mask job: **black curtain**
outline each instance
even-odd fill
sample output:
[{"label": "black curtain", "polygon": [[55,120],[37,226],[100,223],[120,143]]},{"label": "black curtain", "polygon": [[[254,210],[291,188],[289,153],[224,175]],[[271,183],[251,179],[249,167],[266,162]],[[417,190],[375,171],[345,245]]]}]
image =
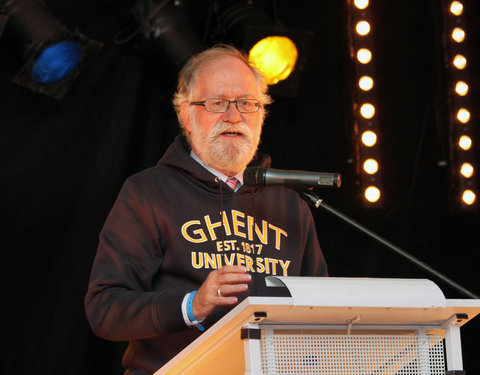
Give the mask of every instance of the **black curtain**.
[{"label": "black curtain", "polygon": [[2,231],[2,293],[4,297],[5,328],[2,335],[4,348],[1,373],[71,374],[122,373],[120,362],[125,343],[106,343],[92,334],[84,315],[83,300],[101,228],[125,177],[155,164],[179,130],[171,104],[171,96],[176,73],[161,62],[145,57],[130,46],[118,45],[112,42],[112,32],[104,33],[102,29],[99,35],[105,46],[88,61],[68,95],[61,101],[37,94],[9,83],[19,62],[7,40],[1,40],[2,64],[0,116],[1,130],[2,209],[4,216]]}]

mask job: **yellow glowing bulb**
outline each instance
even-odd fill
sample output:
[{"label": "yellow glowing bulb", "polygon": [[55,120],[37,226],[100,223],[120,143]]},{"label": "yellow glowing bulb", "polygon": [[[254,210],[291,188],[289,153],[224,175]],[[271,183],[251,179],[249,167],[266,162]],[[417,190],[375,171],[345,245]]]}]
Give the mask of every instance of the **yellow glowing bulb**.
[{"label": "yellow glowing bulb", "polygon": [[365,21],[359,21],[356,25],[356,31],[359,35],[364,36],[369,34],[371,29],[369,22]]},{"label": "yellow glowing bulb", "polygon": [[453,60],[453,64],[457,69],[461,70],[465,68],[467,64],[467,60],[465,57],[465,56],[459,54],[455,56]]},{"label": "yellow glowing bulb", "polygon": [[289,38],[281,36],[271,36],[261,40],[253,46],[249,53],[249,58],[253,63],[266,78],[268,85],[272,85],[287,78],[293,70],[297,61],[298,53],[296,46]]},{"label": "yellow glowing bulb", "polygon": [[365,48],[362,48],[358,50],[357,54],[357,58],[360,63],[364,64],[368,64],[372,59],[372,55],[371,51]]},{"label": "yellow glowing bulb", "polygon": [[369,174],[374,174],[378,172],[379,167],[378,162],[374,159],[370,158],[364,161],[363,167],[364,171]]},{"label": "yellow glowing bulb", "polygon": [[378,201],[380,199],[380,195],[381,195],[380,191],[377,187],[373,186],[370,186],[366,188],[364,194],[365,197],[368,201],[373,203]]},{"label": "yellow glowing bulb", "polygon": [[450,12],[455,15],[458,16],[462,14],[463,10],[463,4],[459,1],[452,1],[451,5],[450,6]]},{"label": "yellow glowing bulb", "polygon": [[374,85],[374,83],[373,79],[369,76],[362,76],[359,80],[359,84],[358,84],[361,89],[365,91],[368,91],[372,89]]},{"label": "yellow glowing bulb", "polygon": [[354,2],[355,6],[359,9],[365,9],[369,4],[369,0],[354,0]]},{"label": "yellow glowing bulb", "polygon": [[468,84],[463,81],[460,81],[456,83],[455,90],[456,93],[461,96],[465,96],[468,92],[469,88]]},{"label": "yellow glowing bulb", "polygon": [[465,37],[465,31],[462,29],[458,27],[455,27],[452,32],[452,38],[455,42],[459,43],[464,41]]},{"label": "yellow glowing bulb", "polygon": [[368,147],[371,147],[375,145],[377,141],[377,135],[372,131],[368,130],[363,133],[361,137],[362,141],[363,144]]},{"label": "yellow glowing bulb", "polygon": [[472,145],[472,140],[469,136],[463,135],[459,138],[458,144],[461,149],[465,150],[465,151],[470,149]]},{"label": "yellow glowing bulb", "polygon": [[370,119],[374,117],[375,113],[375,107],[370,103],[364,103],[360,108],[360,112],[363,118]]},{"label": "yellow glowing bulb", "polygon": [[471,205],[475,202],[476,198],[476,197],[475,193],[471,190],[468,189],[464,191],[462,195],[462,199],[467,205]]},{"label": "yellow glowing bulb", "polygon": [[457,118],[460,122],[464,124],[470,121],[470,113],[467,109],[463,108],[462,108],[458,110],[457,114]]},{"label": "yellow glowing bulb", "polygon": [[473,166],[469,163],[463,163],[461,166],[460,171],[461,175],[465,177],[465,178],[469,178],[473,176],[474,170]]}]

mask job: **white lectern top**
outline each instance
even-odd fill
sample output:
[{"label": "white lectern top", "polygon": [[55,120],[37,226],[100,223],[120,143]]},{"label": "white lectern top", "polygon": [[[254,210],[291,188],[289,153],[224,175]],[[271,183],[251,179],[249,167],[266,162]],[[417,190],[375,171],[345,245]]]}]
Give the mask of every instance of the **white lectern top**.
[{"label": "white lectern top", "polygon": [[353,278],[285,277],[270,276],[266,278],[267,286],[288,288],[291,295],[293,305],[298,306],[359,306],[421,307],[446,307],[446,301],[442,291],[432,281],[424,279],[393,279]]}]

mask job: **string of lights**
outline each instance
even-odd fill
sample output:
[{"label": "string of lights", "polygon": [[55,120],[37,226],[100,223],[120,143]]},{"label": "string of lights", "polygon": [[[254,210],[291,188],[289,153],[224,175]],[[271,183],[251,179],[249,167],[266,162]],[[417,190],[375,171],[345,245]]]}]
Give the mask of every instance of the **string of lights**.
[{"label": "string of lights", "polygon": [[353,108],[354,138],[356,173],[358,177],[358,183],[361,193],[362,201],[369,207],[379,207],[382,203],[382,180],[380,158],[378,123],[376,107],[377,99],[375,87],[375,62],[372,26],[372,15],[370,8],[369,0],[348,0],[349,23],[348,27],[350,54],[353,65],[355,85],[353,91]]},{"label": "string of lights", "polygon": [[470,96],[469,63],[467,44],[467,28],[465,14],[468,10],[464,1],[444,1],[444,11],[443,44],[445,64],[447,70],[448,82],[446,89],[446,99],[449,116],[449,122],[450,177],[453,205],[461,210],[474,211],[478,209],[476,202],[477,191],[476,176],[477,167],[474,155],[474,146],[473,134],[475,121],[472,117]]}]

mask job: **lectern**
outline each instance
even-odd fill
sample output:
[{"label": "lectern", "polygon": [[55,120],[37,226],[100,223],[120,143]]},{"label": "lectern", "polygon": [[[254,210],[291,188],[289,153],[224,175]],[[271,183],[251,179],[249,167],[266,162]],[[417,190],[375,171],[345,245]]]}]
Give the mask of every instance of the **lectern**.
[{"label": "lectern", "polygon": [[265,279],[271,291],[285,290],[290,297],[250,297],[244,300],[202,335],[154,374],[262,375],[327,374],[346,374],[459,375],[464,373],[463,369],[460,336],[460,327],[480,313],[480,299],[446,299],[435,283],[424,279],[319,278],[315,277],[271,277]]}]

